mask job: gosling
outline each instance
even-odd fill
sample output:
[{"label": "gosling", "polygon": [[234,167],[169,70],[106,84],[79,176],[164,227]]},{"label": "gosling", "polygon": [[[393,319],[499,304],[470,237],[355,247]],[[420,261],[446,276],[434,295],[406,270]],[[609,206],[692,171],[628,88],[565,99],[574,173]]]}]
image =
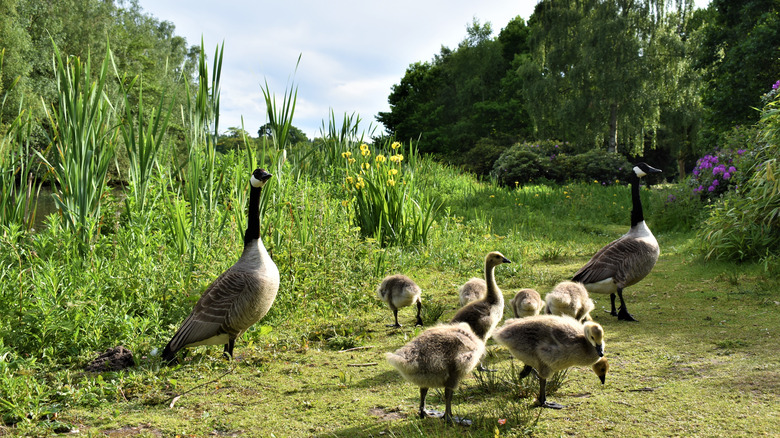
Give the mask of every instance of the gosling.
[{"label": "gosling", "polygon": [[462,285],[459,289],[460,307],[464,306],[474,301],[476,301],[485,297],[487,293],[487,284],[485,280],[477,277],[473,277]]},{"label": "gosling", "polygon": [[539,315],[525,318],[509,320],[493,334],[496,342],[508,348],[512,355],[524,363],[520,378],[526,377],[533,369],[539,378],[540,388],[537,400],[538,405],[545,408],[562,409],[563,405],[546,400],[546,381],[556,372],[575,366],[591,366],[603,385],[609,366],[604,354],[603,328],[598,324],[589,320],[583,324],[568,316]]},{"label": "gosling", "polygon": [[546,295],[546,313],[556,315],[567,315],[576,319],[581,322],[586,321],[592,321],[590,313],[595,307],[593,302],[589,297],[588,291],[582,283],[569,281],[563,281],[555,286],[553,290]]},{"label": "gosling", "polygon": [[[404,379],[420,387],[419,418],[442,417],[448,423],[470,424],[468,420],[453,418],[451,405],[453,393],[460,381],[474,369],[485,350],[484,341],[476,335],[467,323],[457,323],[431,327],[393,353],[386,353],[387,361],[401,374]],[[439,412],[425,409],[425,402],[428,389],[444,387],[445,397],[445,411],[443,415]]]},{"label": "gosling", "polygon": [[486,294],[484,298],[472,302],[459,309],[451,320],[450,323],[465,322],[469,324],[476,335],[486,342],[490,334],[503,317],[504,303],[503,293],[498,287],[495,281],[494,274],[495,267],[505,263],[512,263],[504,256],[499,252],[495,251],[488,254],[485,259],[484,268],[485,281],[487,286]]},{"label": "gosling", "polygon": [[545,304],[540,295],[536,290],[527,288],[519,291],[510,302],[510,306],[513,312],[515,318],[519,318],[538,315],[541,311]]},{"label": "gosling", "polygon": [[395,323],[387,326],[390,327],[400,328],[401,324],[398,321],[398,309],[416,303],[417,308],[416,325],[421,327],[423,323],[421,316],[421,289],[415,282],[405,275],[399,274],[386,276],[377,289],[377,298],[386,303],[393,312]]}]

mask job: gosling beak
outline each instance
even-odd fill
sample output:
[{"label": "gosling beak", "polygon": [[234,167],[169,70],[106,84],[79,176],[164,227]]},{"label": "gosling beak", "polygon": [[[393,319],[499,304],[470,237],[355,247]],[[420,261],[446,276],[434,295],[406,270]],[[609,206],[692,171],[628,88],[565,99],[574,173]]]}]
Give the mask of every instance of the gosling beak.
[{"label": "gosling beak", "polygon": [[605,380],[606,376],[604,374],[603,376],[599,376],[599,378],[602,384],[605,384]]},{"label": "gosling beak", "polygon": [[599,357],[603,357],[604,355],[604,347],[603,343],[601,344],[595,346],[595,347]]}]

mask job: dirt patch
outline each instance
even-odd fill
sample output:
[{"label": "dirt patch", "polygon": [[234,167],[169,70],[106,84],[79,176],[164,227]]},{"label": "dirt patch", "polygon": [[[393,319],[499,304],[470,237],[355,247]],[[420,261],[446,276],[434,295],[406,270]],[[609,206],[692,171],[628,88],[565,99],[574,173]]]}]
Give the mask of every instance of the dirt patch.
[{"label": "dirt patch", "polygon": [[115,438],[130,437],[142,434],[146,436],[150,435],[157,436],[164,436],[160,431],[153,428],[147,424],[148,425],[131,426],[127,426],[117,429],[111,429],[102,431],[103,435],[108,437]]},{"label": "dirt patch", "polygon": [[85,371],[92,372],[119,371],[134,366],[135,362],[131,351],[122,346],[118,346],[109,349],[102,353],[95,359],[85,366]]},{"label": "dirt patch", "polygon": [[397,408],[393,408],[389,409],[379,407],[369,408],[369,414],[373,416],[377,417],[382,421],[392,421],[406,419],[407,415],[400,412]]}]

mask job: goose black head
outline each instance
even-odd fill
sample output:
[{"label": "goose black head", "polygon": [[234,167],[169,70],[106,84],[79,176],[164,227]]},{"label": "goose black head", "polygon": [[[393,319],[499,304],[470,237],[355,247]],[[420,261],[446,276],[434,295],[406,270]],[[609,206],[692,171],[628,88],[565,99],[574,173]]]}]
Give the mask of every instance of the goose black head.
[{"label": "goose black head", "polygon": [[634,166],[633,170],[637,177],[641,178],[648,174],[655,173],[661,173],[662,170],[654,168],[643,162],[639,162]]},{"label": "goose black head", "polygon": [[263,187],[268,180],[273,176],[264,169],[258,168],[251,174],[250,178],[250,182],[252,187],[259,188]]}]

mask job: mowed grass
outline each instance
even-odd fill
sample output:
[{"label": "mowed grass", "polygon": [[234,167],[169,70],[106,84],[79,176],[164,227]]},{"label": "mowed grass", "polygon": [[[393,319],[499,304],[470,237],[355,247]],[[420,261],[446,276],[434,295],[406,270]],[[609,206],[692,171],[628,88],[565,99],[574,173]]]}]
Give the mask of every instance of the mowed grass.
[{"label": "mowed grass", "polygon": [[[567,406],[559,411],[533,408],[538,383],[529,376],[523,392],[511,373],[521,365],[491,340],[484,364],[498,371],[489,376],[469,377],[454,394],[454,414],[474,420],[472,427],[447,426],[437,419],[417,419],[418,388],[404,381],[384,359],[385,352],[395,350],[421,331],[413,326],[414,308],[400,310],[401,329],[385,328],[393,313],[373,299],[340,315],[321,318],[306,309],[313,304],[300,297],[294,300],[296,318],[275,317],[270,331],[257,327],[236,343],[236,362],[224,361],[219,347],[194,349],[180,367],[164,368],[154,356],[138,358],[139,366],[123,373],[107,373],[102,379],[120,387],[114,400],[64,409],[57,418],[87,436],[497,436],[773,436],[780,428],[780,356],[777,351],[780,306],[776,279],[765,278],[761,266],[703,262],[696,254],[692,233],[656,233],[663,252],[653,272],[642,282],[626,290],[625,298],[638,323],[622,323],[605,313],[610,297],[597,295],[594,318],[605,327],[607,356],[612,364],[605,386],[586,367],[571,368],[561,387],[548,398]],[[568,278],[602,245],[626,231],[627,226],[620,223],[626,208],[593,213],[616,220],[590,221],[585,213],[566,215],[561,207],[560,230],[550,218],[527,219],[527,225],[511,227],[511,206],[487,188],[471,216],[439,221],[432,244],[404,249],[388,249],[384,254],[388,268],[411,276],[422,286],[426,309],[444,309],[439,321],[445,322],[457,310],[457,286],[472,276],[480,276],[483,257],[488,250],[501,250],[514,263],[496,268],[496,278],[508,301],[519,288],[534,287],[544,295],[557,282]],[[359,290],[344,290],[344,297],[362,293],[372,297],[380,275],[362,279]],[[428,406],[443,410],[443,392],[431,391]],[[554,195],[566,200],[562,187]]]}]

